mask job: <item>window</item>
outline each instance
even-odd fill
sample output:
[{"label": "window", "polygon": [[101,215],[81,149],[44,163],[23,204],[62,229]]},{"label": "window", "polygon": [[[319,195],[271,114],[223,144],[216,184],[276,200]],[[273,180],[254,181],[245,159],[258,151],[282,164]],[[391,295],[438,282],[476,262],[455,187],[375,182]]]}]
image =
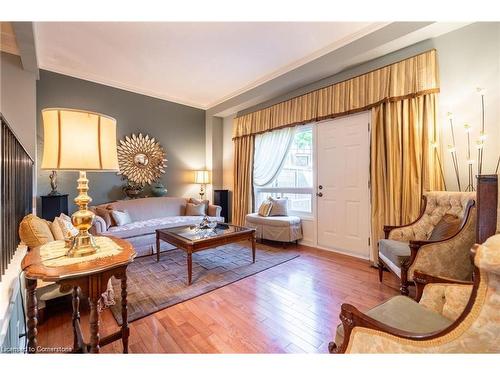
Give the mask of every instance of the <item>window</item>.
[{"label": "window", "polygon": [[282,167],[276,176],[271,182],[264,186],[254,186],[255,201],[256,209],[267,197],[284,197],[288,198],[288,210],[292,213],[298,215],[312,215],[313,189],[313,134],[311,125],[298,126]]}]

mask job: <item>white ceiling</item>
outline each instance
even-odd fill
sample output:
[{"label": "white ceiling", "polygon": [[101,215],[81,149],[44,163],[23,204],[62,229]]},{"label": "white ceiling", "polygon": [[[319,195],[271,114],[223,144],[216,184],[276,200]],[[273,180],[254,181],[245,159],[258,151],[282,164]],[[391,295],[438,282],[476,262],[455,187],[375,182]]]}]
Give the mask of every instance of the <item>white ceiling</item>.
[{"label": "white ceiling", "polygon": [[385,25],[381,23],[359,22],[296,22],[230,23],[205,22],[189,23],[138,23],[94,22],[84,23],[36,22],[35,27],[37,54],[40,68],[156,97],[200,108],[206,109],[259,85],[353,41]]}]

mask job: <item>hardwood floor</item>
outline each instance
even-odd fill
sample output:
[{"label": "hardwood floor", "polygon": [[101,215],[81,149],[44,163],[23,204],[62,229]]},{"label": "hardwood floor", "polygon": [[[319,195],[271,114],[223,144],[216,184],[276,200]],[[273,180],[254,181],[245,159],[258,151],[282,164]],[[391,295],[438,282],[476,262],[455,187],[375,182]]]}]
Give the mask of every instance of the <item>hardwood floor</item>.
[{"label": "hardwood floor", "polygon": [[[130,324],[129,352],[134,353],[328,353],[327,345],[334,337],[341,303],[350,303],[365,311],[391,296],[398,294],[398,280],[391,274],[384,272],[384,283],[379,283],[376,269],[372,268],[367,261],[299,245],[301,256],[290,261],[201,296],[160,311]],[[71,311],[69,307],[49,316],[39,328],[38,339],[39,345],[54,347],[60,346],[67,347],[72,345]],[[101,337],[116,330],[118,326],[109,310],[105,310],[101,315]],[[100,349],[104,353],[121,352],[122,347],[119,341]],[[82,327],[88,338],[88,313],[82,311]]]}]

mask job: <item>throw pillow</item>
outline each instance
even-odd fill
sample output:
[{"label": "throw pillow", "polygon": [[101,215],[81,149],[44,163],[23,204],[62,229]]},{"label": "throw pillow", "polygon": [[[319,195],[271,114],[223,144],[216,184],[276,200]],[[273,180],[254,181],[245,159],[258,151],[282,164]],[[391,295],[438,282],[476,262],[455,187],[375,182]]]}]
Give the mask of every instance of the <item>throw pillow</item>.
[{"label": "throw pillow", "polygon": [[188,216],[205,216],[205,205],[203,204],[201,204],[187,203],[186,207],[186,211],[185,215]]},{"label": "throw pillow", "polygon": [[54,240],[54,237],[50,229],[50,223],[32,214],[29,214],[23,218],[19,226],[19,235],[22,242],[29,248],[33,248]]},{"label": "throw pillow", "polygon": [[64,240],[64,233],[58,221],[60,219],[56,217],[50,225],[50,228],[55,240]]},{"label": "throw pillow", "polygon": [[259,208],[258,213],[261,217],[262,216],[266,217],[270,215],[273,204],[271,200],[268,199],[262,203]]},{"label": "throw pillow", "polygon": [[121,226],[132,223],[132,219],[127,211],[118,211],[114,210],[110,212],[112,216],[115,221],[117,226]]},{"label": "throw pillow", "polygon": [[104,220],[106,225],[106,229],[107,229],[115,224],[112,220],[111,212],[113,211],[107,208],[99,207],[95,207],[95,214],[99,216]]},{"label": "throw pillow", "polygon": [[272,207],[269,216],[287,216],[287,198],[280,198],[276,199],[272,198],[269,198],[272,204]]},{"label": "throw pillow", "polygon": [[74,227],[72,223],[71,218],[63,213],[61,213],[57,221],[59,224],[62,230],[64,237],[71,237],[75,236],[79,233],[78,229]]},{"label": "throw pillow", "polygon": [[445,239],[450,237],[457,233],[459,229],[462,220],[455,216],[446,213],[436,225],[433,230],[429,238],[430,241],[437,241]]},{"label": "throw pillow", "polygon": [[190,199],[189,203],[196,204],[194,205],[203,204],[205,209],[204,208],[204,212],[205,216],[208,212],[209,200],[201,200],[193,198],[190,198]]}]

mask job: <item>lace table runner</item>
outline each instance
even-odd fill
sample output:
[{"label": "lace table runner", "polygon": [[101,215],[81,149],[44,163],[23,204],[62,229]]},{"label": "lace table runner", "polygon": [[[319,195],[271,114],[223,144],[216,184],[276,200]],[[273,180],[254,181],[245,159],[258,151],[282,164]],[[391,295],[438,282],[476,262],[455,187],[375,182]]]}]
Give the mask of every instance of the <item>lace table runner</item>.
[{"label": "lace table runner", "polygon": [[94,237],[96,243],[99,248],[95,254],[82,257],[67,257],[66,254],[69,249],[65,247],[65,243],[63,240],[53,241],[41,246],[40,251],[40,255],[43,265],[49,267],[57,267],[70,265],[89,261],[100,258],[117,255],[122,251],[122,248],[111,239],[109,237]]}]

